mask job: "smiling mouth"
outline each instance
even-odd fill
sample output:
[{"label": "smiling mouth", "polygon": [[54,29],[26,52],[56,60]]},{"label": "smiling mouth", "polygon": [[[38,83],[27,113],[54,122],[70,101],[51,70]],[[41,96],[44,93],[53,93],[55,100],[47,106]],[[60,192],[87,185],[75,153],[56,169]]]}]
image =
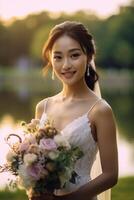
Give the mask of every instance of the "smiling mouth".
[{"label": "smiling mouth", "polygon": [[60,73],[66,78],[72,78],[73,76],[76,72],[77,71],[72,71],[74,72],[68,72]]},{"label": "smiling mouth", "polygon": [[60,73],[64,75],[67,74],[73,74],[77,72],[75,71],[67,71],[69,72]]}]

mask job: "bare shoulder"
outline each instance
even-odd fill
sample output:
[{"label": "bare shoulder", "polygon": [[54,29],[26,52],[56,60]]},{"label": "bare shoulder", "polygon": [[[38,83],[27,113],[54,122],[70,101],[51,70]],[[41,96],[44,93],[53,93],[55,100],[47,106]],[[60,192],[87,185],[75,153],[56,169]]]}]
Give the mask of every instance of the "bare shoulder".
[{"label": "bare shoulder", "polygon": [[98,103],[96,107],[97,107],[96,110],[97,114],[100,114],[98,113],[103,114],[101,113],[107,114],[112,112],[112,108],[111,107],[107,101],[103,99],[101,99]]},{"label": "bare shoulder", "polygon": [[96,129],[97,138],[99,145],[102,144],[106,143],[105,138],[108,142],[109,138],[112,142],[113,137],[114,139],[116,135],[116,121],[114,116],[113,111],[110,105],[103,99],[101,101],[97,102],[97,103],[94,107],[92,112],[91,113],[92,120],[91,120],[94,125],[95,125]]},{"label": "bare shoulder", "polygon": [[50,100],[57,99],[55,98],[59,95],[57,94],[53,96],[50,96],[38,102],[36,106],[35,114],[35,118],[40,119],[44,111],[46,102],[49,98],[49,100],[52,99]]},{"label": "bare shoulder", "polygon": [[103,99],[98,102],[97,103],[94,107],[93,110],[92,115],[95,120],[96,122],[96,120],[100,120],[100,118],[102,119],[106,118],[104,119],[109,118],[113,118],[113,111],[111,107],[107,101]]},{"label": "bare shoulder", "polygon": [[40,119],[44,111],[45,102],[46,102],[48,98],[46,98],[42,100],[37,103],[35,111],[35,118]]}]

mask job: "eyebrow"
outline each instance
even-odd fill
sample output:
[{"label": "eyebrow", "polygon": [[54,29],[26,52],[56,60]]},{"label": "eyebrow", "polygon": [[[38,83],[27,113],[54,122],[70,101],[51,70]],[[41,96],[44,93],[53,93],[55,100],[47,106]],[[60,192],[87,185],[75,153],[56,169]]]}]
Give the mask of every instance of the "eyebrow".
[{"label": "eyebrow", "polygon": [[[81,49],[79,48],[72,48],[74,49],[70,49],[69,52],[70,53],[74,52],[75,51],[81,51]],[[55,51],[52,53],[57,54],[61,54],[63,52],[59,51]]]}]

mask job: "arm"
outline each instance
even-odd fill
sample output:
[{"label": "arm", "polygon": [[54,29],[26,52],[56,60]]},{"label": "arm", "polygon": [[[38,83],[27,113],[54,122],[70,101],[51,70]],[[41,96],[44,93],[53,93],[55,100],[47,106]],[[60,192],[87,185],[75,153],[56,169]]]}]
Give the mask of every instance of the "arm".
[{"label": "arm", "polygon": [[92,180],[88,183],[84,185],[76,191],[71,193],[71,194],[64,196],[64,200],[69,200],[73,199],[82,200],[84,195],[84,200],[90,200],[95,196],[112,187],[117,183],[118,175],[118,156],[117,151],[116,134],[116,130],[113,113],[110,107],[107,103],[103,102],[101,102],[95,107],[93,117],[94,115],[94,121],[96,128],[99,152],[100,152],[100,156],[102,169],[102,173],[94,179]]},{"label": "arm", "polygon": [[87,197],[91,198],[96,195],[97,195],[106,190],[112,187],[117,183],[118,175],[118,156],[117,149],[116,134],[116,130],[114,118],[111,108],[106,103],[104,104],[98,105],[98,110],[96,106],[97,111],[94,113],[95,117],[95,122],[96,130],[97,134],[98,144],[100,155],[102,170],[102,174],[101,174],[90,182],[90,183],[82,187],[81,188],[78,192],[85,194]]}]

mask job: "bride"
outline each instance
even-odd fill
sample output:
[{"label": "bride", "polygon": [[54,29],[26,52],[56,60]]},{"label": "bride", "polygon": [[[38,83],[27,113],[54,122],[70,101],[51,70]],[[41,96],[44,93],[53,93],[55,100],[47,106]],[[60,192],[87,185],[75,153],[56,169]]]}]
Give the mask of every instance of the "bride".
[{"label": "bride", "polygon": [[98,76],[95,70],[94,60],[95,52],[95,47],[93,39],[91,35],[82,23],[71,21],[64,21],[66,22],[56,25],[50,32],[49,37],[43,49],[43,57],[48,64],[45,68],[45,72],[50,68],[52,68],[52,79],[55,80],[55,75],[61,81],[63,86],[61,91],[57,94],[51,97],[46,98],[39,102],[36,107],[36,119],[40,119],[42,123],[46,120],[48,116],[54,119],[54,126],[68,139],[70,143],[75,144],[83,150],[84,155],[75,166],[75,170],[79,176],[79,178],[75,184],[68,183],[64,189],[56,190],[55,189],[54,194],[45,194],[39,198],[35,197],[31,197],[32,200],[73,200],[110,200],[110,189],[117,183],[118,177],[118,161],[116,137],[116,126],[112,110],[110,106],[101,96],[98,81]]}]

